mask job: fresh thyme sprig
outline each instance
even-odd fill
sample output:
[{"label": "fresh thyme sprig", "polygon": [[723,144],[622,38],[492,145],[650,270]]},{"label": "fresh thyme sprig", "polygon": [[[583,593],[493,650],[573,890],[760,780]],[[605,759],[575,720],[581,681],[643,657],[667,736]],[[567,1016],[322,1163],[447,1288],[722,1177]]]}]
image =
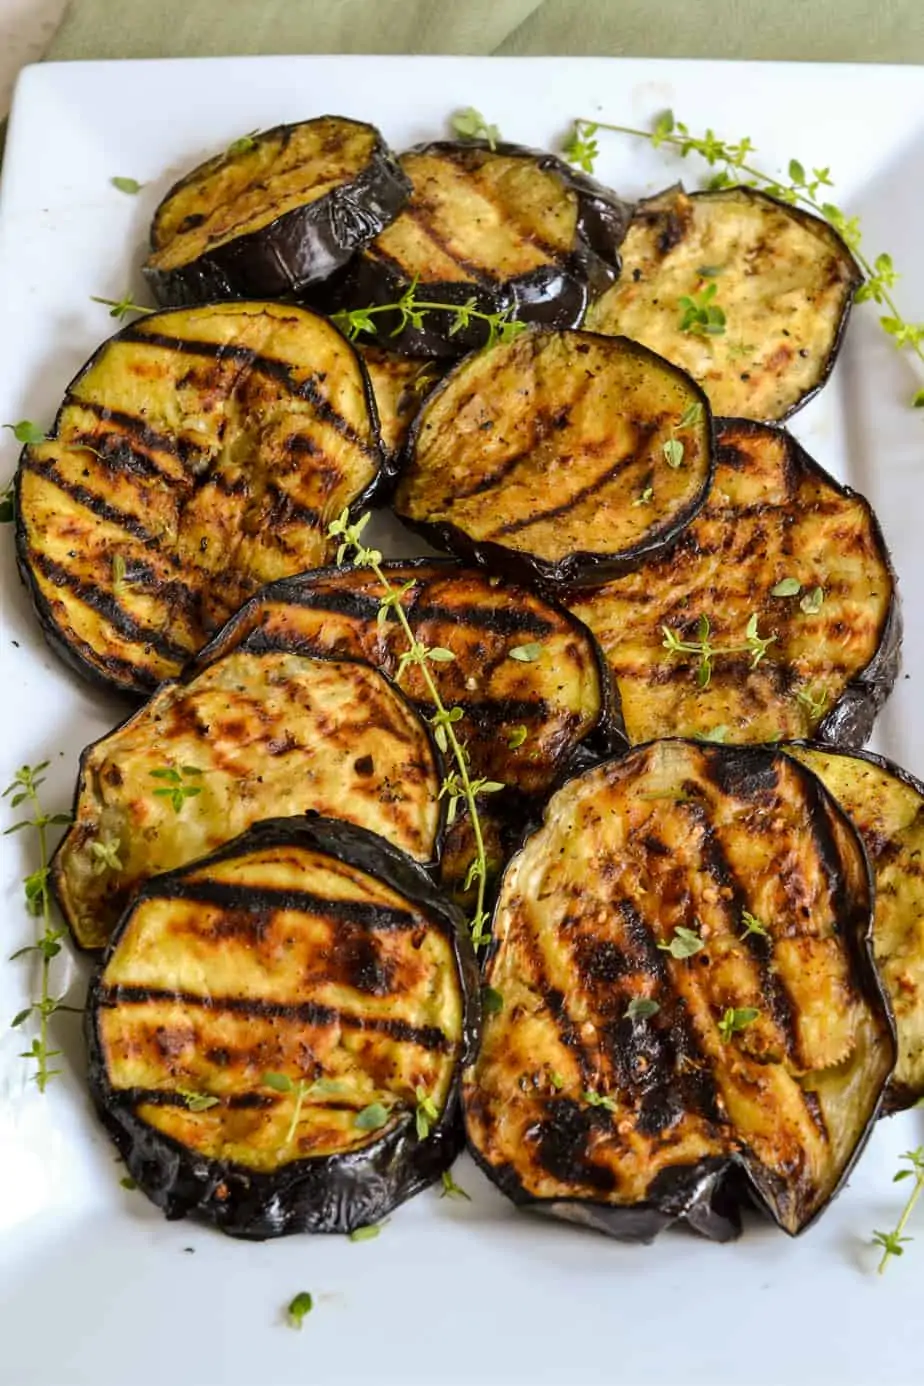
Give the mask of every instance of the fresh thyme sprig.
[{"label": "fresh thyme sprig", "polygon": [[121,300],[113,300],[101,297],[91,296],[91,301],[109,307],[109,316],[121,321],[129,314],[136,313],[146,315],[158,311],[151,307],[136,304],[128,292]]},{"label": "fresh thyme sprig", "polygon": [[725,1008],[723,1015],[716,1025],[724,1043],[728,1043],[734,1034],[746,1028],[758,1019],[760,1013],[758,1009],[752,1007],[736,1008]]},{"label": "fresh thyme sprig", "polygon": [[399,321],[388,335],[396,337],[409,326],[421,330],[427,313],[444,312],[454,315],[447,335],[453,336],[469,326],[473,321],[485,323],[489,332],[484,346],[491,347],[497,342],[508,342],[525,330],[526,324],[511,316],[511,310],[505,309],[496,313],[489,313],[477,308],[477,298],[471,297],[460,305],[418,298],[417,293],[419,276],[415,276],[399,299],[390,304],[378,304],[351,310],[341,310],[331,315],[331,319],[351,342],[365,332],[375,335],[379,331],[374,317],[384,313],[399,313]]},{"label": "fresh thyme sprig", "polygon": [[379,620],[383,625],[390,617],[397,620],[407,641],[407,648],[399,663],[399,674],[411,664],[419,669],[434,711],[429,719],[439,749],[452,757],[455,767],[443,780],[439,796],[448,798],[447,821],[453,823],[460,801],[467,807],[475,843],[475,855],[468,868],[465,890],[476,887],[475,907],[470,922],[472,940],[476,949],[488,942],[486,909],[487,861],[482,828],[476,801],[477,794],[495,792],[504,787],[496,782],[472,778],[466,749],[455,730],[463,715],[462,708],[445,706],[431,668],[431,661],[444,662],[453,657],[450,651],[429,648],[417,640],[404,608],[402,599],[410,584],[395,587],[384,572],[381,551],[364,545],[362,534],[370,517],[368,513],[351,525],[347,509],[329,526],[328,536],[340,540],[336,562],[341,566],[349,554],[357,566],[369,568],[382,588],[383,595],[379,600]]},{"label": "fresh thyme sprig", "polygon": [[204,774],[200,768],[189,765],[183,765],[178,770],[172,767],[159,768],[149,771],[150,777],[164,782],[161,787],[152,790],[154,797],[169,799],[175,813],[181,814],[186,799],[198,796],[202,793],[202,786],[198,784],[191,784],[184,782],[190,777],[200,777]]},{"label": "fresh thyme sprig", "polygon": [[893,1230],[886,1232],[875,1230],[873,1236],[873,1244],[883,1247],[883,1254],[877,1268],[879,1274],[884,1274],[890,1257],[903,1255],[903,1245],[911,1241],[911,1237],[904,1235],[904,1230],[924,1187],[924,1146],[920,1146],[914,1150],[906,1152],[899,1159],[908,1162],[908,1168],[900,1169],[893,1178],[893,1182],[899,1182],[913,1177],[914,1182],[904,1207]]},{"label": "fresh thyme sprig", "polygon": [[5,836],[28,828],[35,828],[39,849],[39,867],[24,878],[25,903],[28,913],[40,921],[40,932],[35,943],[16,950],[11,959],[38,954],[41,966],[40,996],[17,1014],[11,1022],[12,1028],[22,1025],[35,1013],[39,1019],[39,1031],[30,1048],[19,1056],[36,1062],[36,1070],[33,1076],[40,1092],[44,1093],[50,1079],[62,1072],[49,1066],[51,1060],[60,1055],[60,1051],[49,1048],[48,1026],[50,1017],[57,1011],[76,1011],[80,1008],[66,1006],[60,997],[53,996],[51,989],[50,964],[61,951],[61,941],[65,931],[52,924],[49,879],[48,826],[70,824],[70,816],[66,814],[45,814],[37,792],[45,780],[41,776],[48,765],[47,761],[34,767],[24,766],[17,771],[12,782],[3,793],[14,809],[25,803],[32,809],[32,816],[17,822],[5,830]]},{"label": "fresh thyme sprig", "polygon": [[710,621],[706,615],[700,615],[697,627],[697,640],[682,641],[673,629],[667,626],[662,626],[664,637],[662,645],[672,655],[680,653],[697,654],[699,659],[696,672],[697,687],[705,689],[711,681],[714,661],[717,656],[747,653],[751,655],[751,670],[755,670],[766,654],[767,649],[777,638],[775,634],[765,637],[759,635],[757,614],[753,612],[747,624],[744,643],[725,646],[712,645]]},{"label": "fresh thyme sprig", "polygon": [[499,128],[494,124],[489,124],[481,113],[473,107],[469,107],[455,113],[449,120],[454,133],[463,140],[485,140],[492,152],[501,138]]},{"label": "fresh thyme sprig", "polygon": [[[717,171],[707,185],[711,190],[737,185],[757,187],[790,204],[803,206],[828,222],[843,239],[866,277],[855,293],[855,302],[872,301],[888,310],[878,319],[883,330],[899,348],[909,348],[924,368],[924,323],[912,323],[904,319],[891,292],[899,277],[889,253],[868,256],[862,248],[862,235],[858,217],[848,217],[838,206],[826,200],[820,189],[834,187],[829,168],[812,168],[809,176],[799,159],[790,159],[787,169],[788,182],[772,177],[748,161],[757,151],[748,136],[736,142],[723,141],[709,128],[702,137],[693,136],[684,122],[676,121],[671,111],[664,111],[655,120],[649,130],[578,118],[563,151],[566,158],[590,173],[599,150],[594,136],[602,129],[646,140],[654,146],[668,145],[685,158],[694,153]],[[910,403],[915,407],[924,407],[924,389],[917,389]]]}]

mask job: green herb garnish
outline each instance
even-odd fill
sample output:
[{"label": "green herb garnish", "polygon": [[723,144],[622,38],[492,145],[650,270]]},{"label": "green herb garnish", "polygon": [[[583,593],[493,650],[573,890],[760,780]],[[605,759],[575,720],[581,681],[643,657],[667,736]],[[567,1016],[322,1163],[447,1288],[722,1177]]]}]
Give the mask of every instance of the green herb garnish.
[{"label": "green herb garnish", "polygon": [[678,306],[681,310],[680,331],[706,336],[723,335],[726,330],[726,314],[714,301],[718,290],[716,283],[710,283],[700,292],[679,297]]},{"label": "green herb garnish", "polygon": [[188,1109],[192,1112],[199,1112],[207,1110],[219,1104],[220,1099],[214,1095],[177,1086],[176,1092],[183,1100]]},{"label": "green herb garnish", "polygon": [[816,614],[820,611],[824,601],[824,589],[819,586],[814,588],[811,592],[806,593],[801,599],[799,605],[801,610],[808,615],[812,615]]},{"label": "green herb garnish", "polygon": [[733,1034],[745,1029],[757,1019],[760,1013],[756,1008],[727,1008],[718,1023],[718,1029],[723,1041],[729,1042]]},{"label": "green herb garnish", "polygon": [[201,777],[204,771],[194,766],[182,766],[178,769],[166,767],[149,771],[150,777],[167,782],[161,787],[153,790],[154,797],[169,799],[175,812],[181,814],[186,799],[198,796],[202,793],[202,785],[185,783],[188,777]]},{"label": "green herb garnish", "polygon": [[287,1318],[290,1326],[301,1331],[304,1319],[313,1307],[313,1300],[310,1293],[303,1291],[295,1295],[289,1304],[287,1310]]},{"label": "green herb garnish", "polygon": [[415,1089],[416,1104],[415,1115],[416,1134],[419,1140],[425,1140],[430,1136],[431,1127],[439,1118],[439,1110],[434,1101],[422,1085],[418,1085]]},{"label": "green herb garnish", "polygon": [[702,938],[695,931],[684,926],[679,926],[674,929],[674,934],[670,942],[658,941],[657,948],[662,951],[668,951],[676,960],[683,960],[700,951],[705,946]]},{"label": "green herb garnish", "polygon": [[226,155],[231,157],[249,152],[256,148],[258,142],[256,138],[259,132],[255,129],[240,137],[231,142],[227,148]]},{"label": "green herb garnish", "polygon": [[446,1197],[471,1201],[470,1195],[454,1181],[453,1177],[450,1170],[447,1169],[442,1172],[441,1178],[442,1186],[440,1193],[441,1198]]},{"label": "green herb garnish", "polygon": [[470,924],[472,940],[476,949],[488,943],[486,892],[488,870],[483,831],[476,801],[478,793],[492,792],[496,782],[473,779],[469,769],[469,758],[456,729],[464,714],[462,708],[445,706],[433,675],[427,647],[416,638],[401,599],[406,588],[392,585],[383,568],[381,551],[364,545],[361,535],[370,517],[368,513],[352,524],[345,508],[339,518],[330,525],[327,536],[339,540],[337,562],[340,566],[349,555],[358,566],[370,567],[382,590],[378,609],[399,622],[408,646],[402,660],[405,666],[412,665],[418,668],[434,711],[429,719],[438,746],[452,756],[455,769],[444,776],[439,793],[440,798],[448,798],[447,821],[451,826],[460,802],[466,805],[475,841],[475,855],[468,869],[469,886],[476,885],[476,901]]},{"label": "green herb garnish", "polygon": [[381,1102],[375,1102],[368,1105],[356,1114],[353,1124],[359,1129],[365,1131],[372,1131],[377,1130],[384,1126],[389,1120],[389,1111]]},{"label": "green herb garnish", "polygon": [[775,586],[770,589],[770,594],[775,597],[783,598],[798,595],[801,589],[801,583],[796,579],[792,577],[784,577]]},{"label": "green herb garnish", "polygon": [[503,996],[501,992],[490,986],[483,986],[481,993],[482,1006],[483,1012],[487,1015],[500,1013],[503,1009]]},{"label": "green herb garnish", "polygon": [[360,1242],[374,1239],[378,1237],[383,1227],[387,1225],[387,1220],[376,1224],[369,1224],[355,1229],[349,1233],[349,1240],[352,1242]]},{"label": "green herb garnish", "polygon": [[120,321],[131,313],[150,314],[158,311],[153,308],[136,304],[128,292],[121,300],[113,300],[101,297],[91,296],[91,301],[109,307],[109,316]]},{"label": "green herb garnish", "polygon": [[652,1017],[660,1011],[660,1004],[652,999],[638,997],[632,999],[629,1003],[623,1017],[634,1023]]},{"label": "green herb garnish", "polygon": [[29,420],[22,420],[15,424],[4,424],[2,428],[10,430],[17,441],[25,445],[35,446],[47,440],[47,434],[41,427]]},{"label": "green herb garnish", "polygon": [[641,493],[631,504],[633,508],[647,505],[651,503],[654,497],[654,491],[652,486],[648,484]]},{"label": "green herb garnish", "polygon": [[520,662],[535,662],[541,657],[544,648],[539,642],[529,642],[523,645],[514,647],[508,651],[509,657]]},{"label": "green herb garnish", "polygon": [[697,639],[693,641],[681,640],[670,627],[662,626],[664,637],[662,644],[669,654],[689,653],[699,655],[696,675],[697,686],[702,689],[707,687],[711,680],[715,657],[743,653],[751,654],[751,671],[755,669],[764,657],[767,649],[777,638],[775,634],[768,637],[760,637],[757,614],[753,612],[746,626],[744,643],[721,647],[714,646],[711,641],[711,629],[708,617],[704,615],[700,616],[697,627]]},{"label": "green herb garnish", "polygon": [[583,1091],[581,1095],[583,1100],[589,1105],[593,1107],[601,1107],[611,1112],[615,1112],[618,1110],[616,1101],[611,1097],[599,1094],[589,1089]]},{"label": "green herb garnish", "polygon": [[878,1265],[878,1274],[884,1274],[890,1257],[897,1257],[903,1255],[903,1247],[913,1239],[903,1234],[908,1221],[924,1187],[924,1146],[920,1146],[914,1150],[903,1153],[899,1159],[907,1162],[909,1167],[898,1171],[893,1178],[893,1182],[899,1182],[912,1177],[914,1182],[905,1205],[893,1230],[888,1232],[874,1231],[873,1244],[883,1247],[883,1254]]},{"label": "green herb garnish", "polygon": [[741,921],[744,926],[744,931],[738,936],[742,941],[752,934],[761,936],[766,938],[770,938],[769,931],[759,918],[744,908],[741,915]]},{"label": "green herb garnish", "polygon": [[11,960],[38,954],[41,965],[40,996],[13,1017],[10,1028],[18,1028],[34,1015],[38,1015],[39,1031],[30,1048],[18,1055],[35,1063],[36,1070],[33,1076],[40,1092],[44,1093],[50,1079],[62,1073],[48,1065],[62,1052],[49,1048],[48,1021],[58,1011],[78,1013],[80,1009],[65,1004],[61,998],[51,995],[50,963],[61,951],[65,930],[52,925],[47,830],[50,826],[71,824],[69,814],[46,814],[42,809],[38,792],[44,781],[41,774],[51,762],[45,761],[34,767],[22,765],[2,795],[14,809],[25,803],[32,812],[31,818],[21,819],[5,830],[5,835],[34,828],[39,848],[39,866],[24,878],[23,885],[26,911],[39,921],[40,932],[35,942],[19,949],[11,955]]},{"label": "green herb garnish", "polygon": [[487,313],[477,308],[477,298],[471,297],[463,305],[420,299],[417,295],[419,279],[416,275],[400,298],[390,304],[373,304],[363,308],[337,311],[330,318],[351,342],[363,333],[376,334],[378,330],[375,318],[382,313],[397,313],[400,319],[389,335],[398,337],[408,326],[418,330],[422,328],[425,316],[432,312],[445,312],[453,315],[447,334],[453,336],[469,326],[473,321],[486,323],[488,330],[486,348],[498,342],[508,342],[526,329],[526,324],[513,317],[509,308],[496,313]]},{"label": "green herb garnish", "polygon": [[[672,111],[664,111],[656,118],[650,131],[577,118],[564,155],[571,160],[573,151],[581,153],[581,158],[573,159],[590,173],[598,151],[595,139],[591,152],[588,137],[603,129],[649,141],[654,146],[668,145],[684,157],[695,153],[717,171],[706,185],[713,189],[737,185],[759,187],[788,204],[804,206],[828,222],[846,243],[867,279],[855,293],[855,302],[872,301],[889,310],[879,318],[881,327],[898,348],[910,349],[924,367],[924,323],[912,323],[903,318],[891,292],[899,277],[887,252],[869,258],[862,249],[859,218],[846,216],[840,208],[824,199],[822,189],[833,187],[829,168],[812,168],[810,177],[798,159],[789,160],[787,183],[767,175],[748,161],[757,150],[747,136],[735,143],[721,140],[708,128],[703,137],[694,137],[683,122],[675,121]],[[924,407],[924,390],[918,389],[911,398],[913,407]],[[756,349],[749,345],[744,351]]]},{"label": "green herb garnish", "polygon": [[466,140],[485,140],[493,152],[501,138],[498,127],[493,124],[488,124],[482,114],[472,107],[457,112],[451,117],[450,124],[455,134],[460,138]]},{"label": "green herb garnish", "polygon": [[111,185],[118,190],[123,193],[131,195],[137,194],[141,189],[143,185],[135,179],[127,177],[115,176],[110,179]]},{"label": "green herb garnish", "polygon": [[520,724],[509,729],[507,740],[508,749],[515,750],[522,746],[528,738],[528,731],[525,725]]},{"label": "green herb garnish", "polygon": [[819,693],[815,693],[812,689],[808,688],[798,690],[795,696],[797,701],[806,711],[812,719],[820,718],[827,708],[829,695],[827,689],[822,687]]}]

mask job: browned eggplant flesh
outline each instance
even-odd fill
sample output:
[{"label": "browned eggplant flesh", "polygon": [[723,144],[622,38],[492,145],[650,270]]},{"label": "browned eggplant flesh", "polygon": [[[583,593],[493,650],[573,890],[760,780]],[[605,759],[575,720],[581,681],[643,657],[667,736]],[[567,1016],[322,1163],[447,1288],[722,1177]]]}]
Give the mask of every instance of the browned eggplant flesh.
[{"label": "browned eggplant flesh", "polygon": [[330,115],[237,138],[224,153],[198,166],[171,188],[156,210],[151,231],[151,251],[143,271],[158,301],[167,307],[228,298],[273,297],[294,292],[333,273],[392,220],[409,197],[410,184],[377,130],[366,123]]},{"label": "browned eggplant flesh", "polygon": [[678,185],[638,205],[623,246],[623,268],[620,280],[589,308],[585,325],[593,331],[631,336],[688,371],[703,387],[716,414],[770,421],[786,419],[822,387],[834,365],[855,292],[863,276],[843,240],[827,221],[757,190],[743,186],[689,194]]},{"label": "browned eggplant flesh", "polygon": [[689,377],[635,342],[587,333],[528,331],[462,361],[429,396],[413,427],[394,505],[399,515],[432,540],[504,572],[553,584],[589,585],[633,566],[677,536],[702,505],[713,473],[712,418],[704,395]]},{"label": "browned eggplant flesh", "polygon": [[554,795],[538,828],[505,871],[494,921],[494,944],[485,975],[496,1001],[485,1021],[478,1058],[464,1076],[464,1098],[469,1144],[485,1172],[515,1201],[594,1226],[615,1236],[645,1240],[679,1217],[713,1238],[734,1235],[735,1217],[721,1196],[729,1181],[746,1181],[752,1197],[790,1234],[806,1227],[839,1189],[868,1135],[895,1061],[894,1033],[871,953],[872,884],[858,833],[816,779],[787,756],[767,748],[727,748],[669,739],[642,747],[571,780]]},{"label": "browned eggplant flesh", "polygon": [[668,735],[698,735],[729,742],[761,742],[813,736],[847,746],[862,745],[895,680],[900,663],[901,626],[895,576],[875,517],[867,501],[823,472],[784,430],[728,419],[719,425],[717,474],[707,504],[666,555],[569,603],[600,641],[615,677],[628,738],[633,744]]},{"label": "browned eggplant flesh", "polygon": [[391,224],[357,256],[331,288],[329,306],[347,310],[395,304],[413,283],[421,302],[449,305],[449,310],[426,310],[422,317],[404,321],[398,314],[381,313],[372,318],[379,343],[391,341],[405,352],[456,356],[487,341],[488,324],[470,316],[461,325],[454,310],[467,305],[487,314],[500,312],[550,328],[578,327],[587,304],[615,280],[619,264],[618,252],[632,209],[610,191],[548,153],[508,144],[475,143],[438,142],[418,146],[401,156],[400,165],[412,185],[411,199]]},{"label": "browned eggplant flesh", "polygon": [[232,303],[156,314],[135,322],[102,346],[69,387],[50,440],[25,449],[17,477],[18,558],[43,627],[54,648],[83,672],[127,692],[145,693],[172,676],[250,594],[267,581],[322,564],[333,555],[327,526],[345,507],[364,508],[384,479],[374,408],[365,370],[353,349],[327,320],[297,307],[266,303]]},{"label": "browned eggplant flesh", "polygon": [[192,1213],[239,1237],[265,1237],[300,1231],[349,1232],[379,1220],[397,1204],[440,1177],[459,1149],[457,1111],[460,1068],[477,1038],[477,971],[463,922],[414,862],[373,834],[334,820],[299,818],[265,821],[213,857],[149,881],[123,920],[87,1000],[91,1093],[136,1182],[172,1219]]},{"label": "browned eggplant flesh", "polygon": [[873,869],[876,891],[873,940],[876,963],[893,1008],[898,1036],[898,1063],[886,1094],[886,1108],[893,1112],[913,1105],[924,1096],[924,783],[885,758],[866,752],[845,753],[823,745],[796,744],[785,746],[788,753],[802,762],[819,778],[854,823],[863,840]]},{"label": "browned eggplant flesh", "polygon": [[259,653],[235,649],[188,680],[166,683],[135,715],[83,752],[72,823],[55,856],[51,875],[62,912],[80,946],[103,947],[127,902],[149,876],[181,866],[219,847],[264,817],[312,812],[343,819],[374,831],[423,862],[437,857],[442,814],[440,761],[429,730],[401,692],[380,672],[358,661],[309,658],[282,650]]}]

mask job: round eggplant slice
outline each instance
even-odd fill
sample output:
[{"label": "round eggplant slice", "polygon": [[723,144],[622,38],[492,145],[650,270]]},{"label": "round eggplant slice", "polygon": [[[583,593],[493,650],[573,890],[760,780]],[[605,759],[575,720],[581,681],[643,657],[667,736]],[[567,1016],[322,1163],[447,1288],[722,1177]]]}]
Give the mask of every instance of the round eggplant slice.
[{"label": "round eggplant slice", "polygon": [[291,652],[236,650],[186,680],[165,683],[142,709],[82,753],[72,824],[54,856],[51,878],[61,909],[80,947],[104,946],[123,908],[148,877],[183,865],[219,847],[260,819],[276,814],[321,813],[371,829],[427,864],[437,858],[442,819],[440,760],[427,725],[387,676],[357,660],[311,659]]},{"label": "round eggplant slice", "polygon": [[17,478],[17,543],[19,564],[49,642],[79,671],[122,691],[145,694],[178,671],[242,602],[264,582],[325,563],[333,554],[327,524],[346,506],[358,515],[386,481],[369,381],[357,354],[327,320],[294,306],[263,303],[230,303],[152,315],[133,324],[102,345],[69,387],[49,441],[24,449]]},{"label": "round eggplant slice", "polygon": [[588,311],[585,325],[592,331],[625,335],[638,340],[689,372],[704,388],[716,414],[771,421],[785,419],[809,400],[825,383],[833,367],[861,273],[844,241],[826,221],[747,186],[689,195],[676,186],[638,206],[624,242],[622,277]]},{"label": "round eggplant slice", "polygon": [[706,505],[668,553],[649,562],[642,570],[572,599],[571,608],[597,635],[614,673],[629,741],[636,743],[673,733],[731,742],[764,742],[813,736],[844,746],[863,745],[900,667],[901,623],[895,575],[876,518],[867,501],[823,471],[783,429],[728,419],[719,424],[716,477]]},{"label": "round eggplant slice", "polygon": [[[417,641],[449,654],[428,665],[445,707],[461,707],[463,715],[457,726],[467,748],[474,776],[499,782],[517,795],[538,796],[563,772],[579,744],[591,737],[598,752],[625,746],[604,658],[590,632],[558,603],[447,559],[385,561],[382,566],[391,586],[402,589],[402,604]],[[435,711],[419,667],[398,667],[408,643],[397,621],[380,622],[381,584],[367,568],[331,568],[305,573],[268,586],[250,600],[200,654],[199,668],[237,649],[365,659],[391,675],[421,713],[429,717]]]},{"label": "round eggplant slice", "polygon": [[826,746],[804,743],[786,745],[786,751],[814,772],[852,820],[863,840],[873,869],[876,890],[873,941],[877,966],[894,1011],[898,1037],[898,1061],[884,1101],[888,1111],[897,1111],[913,1105],[924,1096],[924,887],[924,784],[891,761],[868,752],[843,753]]},{"label": "round eggplant slice", "polygon": [[220,299],[282,296],[329,276],[390,223],[409,197],[410,183],[375,127],[339,116],[323,116],[304,122],[278,127],[235,141],[226,152],[198,166],[171,188],[156,210],[151,233],[151,251],[143,272],[157,300],[167,307]]},{"label": "round eggplant slice", "polygon": [[537,579],[548,585],[589,585],[631,568],[675,538],[703,505],[713,471],[712,423],[707,399],[688,376],[635,342],[582,332],[526,332],[461,361],[431,394],[413,426],[395,503],[396,513],[432,541],[513,576]]},{"label": "round eggplant slice", "polygon": [[478,1025],[478,975],[464,922],[416,863],[375,835],[350,825],[320,818],[264,821],[214,856],[149,881],[125,915],[87,999],[90,1092],[136,1183],[171,1219],[194,1214],[236,1237],[263,1238],[295,1232],[349,1232],[376,1221],[433,1181],[452,1163],[460,1143],[457,1109],[460,1070],[473,1051]]},{"label": "round eggplant slice", "polygon": [[395,458],[402,452],[412,423],[425,397],[445,373],[446,365],[432,358],[410,357],[387,351],[375,346],[357,343],[357,349],[365,365],[375,398],[382,444],[388,454]]},{"label": "round eggplant slice", "polygon": [[745,1182],[755,1200],[787,1233],[798,1233],[820,1213],[847,1176],[871,1129],[896,1057],[891,1018],[871,956],[872,883],[861,839],[834,801],[802,766],[770,748],[725,748],[673,740],[651,743],[569,781],[550,800],[542,824],[508,865],[501,886],[485,980],[496,994],[493,1014],[486,1015],[478,1058],[463,1077],[469,1146],[489,1177],[513,1200],[630,1240],[647,1240],[679,1217],[715,1238],[735,1234],[729,1191]]},{"label": "round eggplant slice", "polygon": [[[578,327],[587,305],[616,279],[620,246],[633,209],[611,192],[548,153],[509,144],[439,142],[421,145],[401,156],[400,165],[412,184],[411,200],[389,227],[358,255],[325,295],[325,305],[349,310],[397,303],[413,283],[420,301],[475,309],[490,314],[501,312],[550,328]],[[488,341],[487,324],[472,319],[459,326],[453,311],[425,310],[422,319],[409,321],[396,314],[377,314],[374,320],[379,338],[411,354],[457,356]]]}]

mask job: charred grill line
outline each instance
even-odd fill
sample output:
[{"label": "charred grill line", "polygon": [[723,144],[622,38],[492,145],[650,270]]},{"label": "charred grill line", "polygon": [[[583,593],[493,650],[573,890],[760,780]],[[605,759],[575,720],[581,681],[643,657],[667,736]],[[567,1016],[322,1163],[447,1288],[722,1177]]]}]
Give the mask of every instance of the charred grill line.
[{"label": "charred grill line", "polygon": [[409,612],[414,622],[434,621],[460,628],[467,626],[499,634],[508,635],[527,633],[543,636],[552,633],[555,629],[553,624],[537,613],[525,610],[502,607],[486,610],[476,606],[443,607],[438,604],[428,605],[414,601]]},{"label": "charred grill line", "polygon": [[104,422],[110,422],[136,437],[141,445],[154,451],[159,451],[176,456],[185,464],[200,460],[204,454],[201,448],[182,439],[161,434],[150,428],[145,420],[135,415],[110,408],[95,401],[84,399],[76,395],[69,395],[65,403],[93,413]]},{"label": "charred grill line", "polygon": [[86,487],[65,479],[58,470],[53,461],[37,462],[28,452],[21,463],[23,469],[31,472],[43,480],[51,483],[102,520],[116,525],[145,545],[157,543],[159,536],[149,530],[134,516],[111,505]]},{"label": "charred grill line", "polygon": [[157,466],[149,455],[133,447],[126,436],[114,431],[101,435],[94,433],[80,432],[63,440],[69,449],[87,449],[92,451],[98,463],[111,473],[122,472],[150,479],[165,481],[169,484],[176,484],[174,478]]},{"label": "charred grill line", "polygon": [[319,418],[328,423],[362,452],[378,460],[378,448],[362,439],[344,417],[337,412],[310,377],[299,383],[293,377],[291,365],[282,360],[265,356],[252,349],[227,344],[181,338],[142,329],[129,329],[122,333],[123,340],[152,344],[176,353],[202,356],[222,362],[226,360],[239,363],[243,370],[256,370],[282,385],[291,396],[307,399],[314,406]]},{"label": "charred grill line", "polygon": [[[793,1060],[797,1046],[797,1035],[793,1002],[785,984],[774,969],[772,943],[755,934],[748,934],[744,940],[737,939],[747,950],[759,972],[759,993],[768,1006],[772,1018],[782,1032],[789,1058]],[[730,862],[712,824],[704,819],[702,823],[701,854],[703,866],[719,887],[732,890],[731,900],[720,894],[716,908],[723,914],[729,934],[737,938],[741,926],[742,912],[748,907],[749,898]]]},{"label": "charred grill line", "polygon": [[568,513],[591,496],[599,492],[626,470],[636,463],[650,440],[659,431],[660,423],[649,423],[639,430],[640,436],[636,449],[628,456],[609,467],[602,475],[573,494],[568,501],[545,511],[538,511],[530,516],[507,523],[492,532],[489,537],[496,538],[502,535],[510,535]]},{"label": "charred grill line", "polygon": [[211,1011],[226,1011],[254,1017],[283,1019],[318,1027],[337,1026],[348,1029],[381,1033],[397,1041],[413,1044],[432,1052],[449,1053],[453,1042],[438,1026],[415,1026],[399,1018],[390,1017],[356,1016],[335,1008],[312,1002],[292,1003],[278,1002],[256,997],[217,997],[130,984],[100,985],[97,1003],[102,1007],[113,1008],[126,1005],[142,1005],[152,1002],[164,1002]]},{"label": "charred grill line", "polygon": [[[486,287],[494,287],[498,281],[487,266],[469,260],[454,251],[427,218],[429,209],[427,205],[419,203],[415,206],[412,200],[404,209],[404,213],[413,220],[419,231],[465,274]],[[402,278],[410,281],[413,277],[413,272],[398,262]]]},{"label": "charred grill line", "polygon": [[192,649],[178,645],[153,628],[142,626],[124,610],[112,594],[95,585],[81,579],[42,553],[33,549],[32,561],[42,574],[57,587],[65,587],[79,600],[105,618],[126,641],[151,648],[164,659],[183,664],[190,656]]},{"label": "charred grill line", "polygon": [[549,982],[545,969],[545,964],[538,940],[531,932],[524,931],[521,936],[521,945],[528,956],[533,972],[533,985],[552,1016],[563,1044],[575,1054],[584,1082],[589,1085],[595,1084],[597,1076],[597,1065],[581,1039],[577,1025],[568,1012],[563,994]]},{"label": "charred grill line", "polygon": [[230,911],[244,911],[249,913],[285,911],[300,912],[357,924],[378,931],[402,931],[420,927],[420,917],[409,911],[352,900],[333,900],[306,892],[236,884],[232,885],[213,880],[186,879],[172,883],[167,889],[158,890],[157,898],[185,900],[214,905]]}]

